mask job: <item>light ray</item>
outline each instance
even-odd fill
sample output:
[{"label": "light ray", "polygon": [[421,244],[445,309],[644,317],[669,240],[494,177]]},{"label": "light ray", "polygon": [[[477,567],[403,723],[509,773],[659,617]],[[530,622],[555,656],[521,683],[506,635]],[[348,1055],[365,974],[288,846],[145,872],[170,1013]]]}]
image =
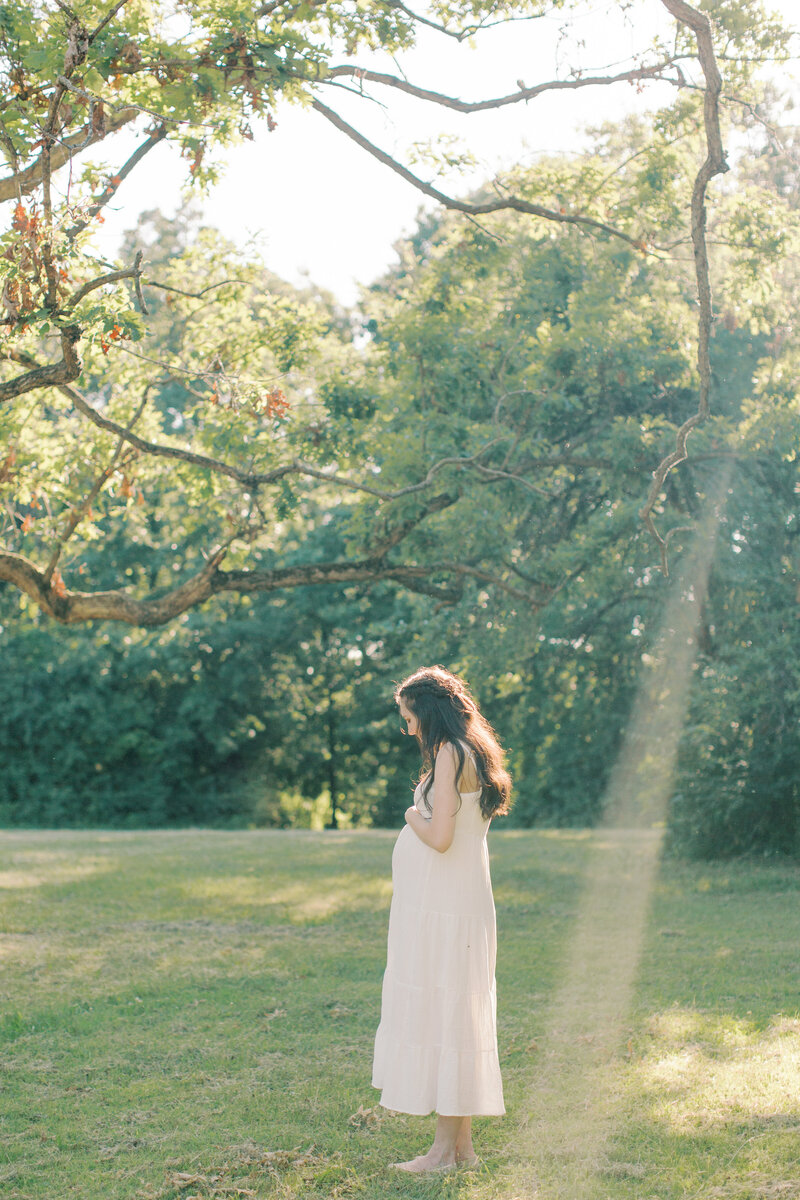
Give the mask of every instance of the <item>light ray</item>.
[{"label": "light ray", "polygon": [[610,777],[603,808],[603,818],[593,833],[590,863],[575,928],[568,950],[561,984],[550,1008],[543,1039],[544,1061],[539,1058],[522,1125],[519,1165],[509,1195],[546,1200],[585,1200],[597,1194],[598,1175],[609,1166],[608,1143],[619,1106],[625,1063],[625,1031],[655,878],[679,740],[685,716],[696,649],[696,634],[708,583],[720,518],[727,497],[732,468],[725,466],[712,487],[682,571],[666,600],[660,634],[639,687],[621,749]]}]

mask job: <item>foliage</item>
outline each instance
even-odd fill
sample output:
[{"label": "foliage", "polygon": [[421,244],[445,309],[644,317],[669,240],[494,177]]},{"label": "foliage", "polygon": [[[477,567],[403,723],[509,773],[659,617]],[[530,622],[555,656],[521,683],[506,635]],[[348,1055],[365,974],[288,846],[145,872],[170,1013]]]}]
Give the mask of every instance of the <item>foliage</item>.
[{"label": "foliage", "polygon": [[[707,147],[708,94],[684,87],[662,111],[598,129],[587,153],[519,165],[456,204],[447,197],[398,248],[398,263],[349,314],[316,289],[293,290],[186,210],[173,224],[154,209],[127,236],[117,263],[99,265],[91,251],[91,228],[128,173],[164,136],[179,142],[197,186],[214,178],[214,156],[272,114],[277,99],[316,104],[320,89],[357,69],[332,59],[368,47],[397,51],[413,46],[420,22],[402,6],[208,5],[191,0],[170,24],[160,8],[131,2],[112,15],[97,7],[0,9],[0,57],[11,97],[2,133],[12,214],[0,251],[5,307],[0,419],[0,604],[4,661],[0,746],[9,766],[1,816],[6,823],[119,824],[393,822],[403,810],[414,748],[397,749],[390,682],[425,660],[463,671],[506,745],[517,786],[516,823],[581,824],[597,819],[645,656],[652,650],[667,590],[640,522],[648,476],[665,461],[696,405],[697,295],[687,197]],[[708,212],[715,304],[711,417],[691,434],[689,461],[666,475],[652,511],[668,530],[675,577],[716,465],[734,461],[733,495],[722,527],[672,817],[674,846],[704,855],[796,846],[797,800],[790,732],[797,722],[796,634],[790,617],[799,575],[793,513],[798,431],[795,179],[772,129],[774,103],[746,60],[784,52],[784,34],[767,17],[729,2],[715,7],[718,54],[738,92],[723,111],[726,138],[746,147]],[[434,21],[470,30],[494,19],[538,15],[541,5],[434,5]],[[80,158],[89,145],[115,147],[121,130],[139,129],[139,148],[116,170]],[[664,76],[694,52],[684,28],[673,57],[628,71],[627,83]],[[62,201],[47,181],[69,158],[70,185]],[[43,613],[67,627],[59,639]],[[781,703],[764,697],[767,678]]]},{"label": "foliage", "polygon": [[[91,229],[131,171],[165,138],[179,146],[199,187],[215,178],[214,159],[235,141],[253,136],[253,120],[262,115],[270,131],[277,99],[310,105],[422,191],[466,212],[513,211],[538,220],[533,239],[562,228],[566,274],[577,264],[575,240],[592,232],[601,258],[618,255],[624,287],[643,292],[636,316],[640,336],[651,317],[641,280],[671,246],[684,245],[689,233],[686,210],[693,175],[718,121],[716,92],[682,95],[652,124],[627,137],[627,158],[617,144],[583,163],[540,163],[534,171],[512,172],[469,202],[433,190],[362,137],[318,98],[350,78],[446,106],[459,102],[404,79],[333,57],[371,50],[394,54],[413,48],[423,28],[462,40],[489,24],[533,20],[549,9],[539,0],[434,4],[428,16],[383,3],[248,6],[190,0],[178,10],[134,2],[110,8],[84,0],[79,5],[0,9],[0,67],[9,97],[0,139],[9,169],[0,191],[15,207],[0,249],[6,375],[0,381],[3,431],[10,448],[2,468],[8,506],[0,575],[63,624],[108,618],[145,626],[161,624],[223,592],[270,591],[280,576],[257,567],[274,516],[288,513],[328,476],[371,505],[374,386],[360,378],[349,347],[334,346],[336,320],[292,296],[251,263],[202,232],[166,265],[157,245],[130,243],[111,271],[92,255]],[[294,573],[293,582],[393,579],[425,591],[417,565],[388,556],[441,500],[402,467],[379,492],[392,534],[364,544],[351,540],[348,560]],[[622,73],[558,80],[481,102],[490,108],[525,101],[565,83],[578,88],[666,79],[679,84],[701,34],[700,62],[708,78],[711,26],[700,13],[664,0],[678,22],[676,47],[651,46]],[[98,593],[95,579],[75,580],[65,555],[102,536],[110,514],[127,522],[144,553],[137,573]],[[152,498],[168,467],[171,482],[198,517],[167,543],[180,551],[179,578],[149,580],[146,522],[159,519]],[[738,5],[726,2],[714,8],[725,58],[785,56],[787,35],[756,6],[743,22]],[[473,345],[451,364],[474,394],[462,414],[486,426],[489,382],[481,346]],[[135,150],[116,170],[85,158],[89,147],[114,148],[124,130],[140,138]],[[567,329],[549,299],[544,320],[523,310],[516,320],[536,319],[523,353]],[[603,390],[611,369],[628,392],[634,385],[621,344],[614,360],[599,355],[592,389]],[[585,343],[576,319],[551,384],[556,399]],[[480,299],[480,244],[463,252],[475,268],[455,322],[469,322]],[[729,223],[747,243],[766,223],[741,215],[754,207],[751,196],[731,214]],[[735,70],[743,98],[759,95],[754,71],[743,60]],[[694,386],[683,354],[679,362],[657,364],[671,385],[681,370],[686,391]],[[451,562],[436,587],[441,599],[463,583]],[[533,407],[518,366],[515,408]],[[477,484],[490,480],[472,448],[468,457]],[[761,241],[776,256],[781,238],[777,224]],[[63,196],[53,189],[54,175],[68,167]],[[677,144],[694,131],[691,160]],[[671,421],[674,412],[660,408],[651,420]],[[709,303],[698,278],[701,313]],[[661,386],[643,375],[634,386]]]},{"label": "foliage", "polygon": [[[586,823],[597,819],[642,667],[653,649],[669,584],[653,571],[651,546],[638,533],[639,484],[647,457],[654,464],[691,404],[690,287],[679,263],[651,264],[625,247],[589,245],[573,235],[535,238],[511,216],[475,227],[449,221],[429,226],[403,248],[396,273],[373,290],[371,327],[381,361],[394,473],[410,439],[426,466],[479,444],[486,483],[460,483],[456,467],[441,470],[441,491],[460,496],[436,518],[438,530],[475,572],[472,590],[453,608],[446,641],[434,620],[413,652],[419,661],[445,661],[471,678],[490,717],[506,735],[518,788],[514,822]],[[668,478],[663,503],[671,524],[692,529],[716,464],[737,462],[735,489],[744,512],[761,497],[773,514],[759,532],[768,548],[759,564],[742,556],[748,587],[763,595],[763,637],[773,645],[769,629],[793,605],[798,570],[789,539],[798,432],[796,392],[785,373],[787,342],[773,332],[794,300],[788,288],[762,297],[760,280],[748,290],[742,268],[747,251],[723,260],[718,287],[723,320],[714,340],[714,419],[693,434],[692,456],[680,475]],[[758,847],[761,836],[749,816],[735,813],[717,786],[717,772],[728,769],[730,748],[718,745],[718,756],[701,768],[682,809],[676,799],[674,845],[700,853]],[[764,698],[763,744],[774,749],[760,779],[797,800],[786,738],[793,721]],[[617,215],[627,205],[643,220],[665,221],[662,172],[627,173],[624,165],[617,175]],[[735,826],[716,842],[692,841],[685,830],[703,820],[697,794],[704,787]],[[625,161],[631,147],[650,146],[637,125],[621,131],[602,130],[604,153]],[[707,621],[723,628],[713,611],[726,554],[742,548],[735,525],[723,526]],[[579,187],[609,171],[587,155],[574,165]],[[692,153],[692,131],[668,150],[670,174]],[[781,221],[783,239],[796,238],[795,218],[784,203]],[[795,845],[793,825],[783,820],[777,842],[786,850]],[[759,247],[765,270],[787,271],[779,251],[773,258]],[[732,208],[719,214],[714,235],[725,241]],[[729,653],[727,625],[713,643],[722,657]],[[757,572],[771,569],[779,587],[768,590]],[[547,163],[532,175],[536,188],[547,178]],[[681,557],[673,547],[675,577],[681,579]],[[737,613],[743,594],[738,588],[729,605]],[[774,669],[785,674],[787,658],[780,655]],[[736,315],[744,307],[751,314],[746,325]],[[747,672],[756,687],[760,667]]]},{"label": "foliage", "polygon": [[[699,857],[722,857],[749,852],[796,854],[800,845],[800,784],[797,773],[797,732],[800,719],[800,634],[797,618],[797,473],[795,463],[761,462],[739,470],[731,482],[731,493],[720,537],[720,546],[707,611],[671,817],[673,845]],[[795,420],[795,438],[800,436],[800,421]]]},{"label": "foliage", "polygon": [[[298,589],[291,600],[259,596],[224,603],[212,626],[199,614],[188,614],[164,632],[82,628],[65,635],[28,619],[15,618],[13,635],[2,633],[3,672],[0,681],[0,760],[5,765],[0,820],[5,825],[137,827],[188,825],[308,826],[332,818],[331,794],[337,797],[339,823],[396,822],[414,763],[409,747],[405,768],[392,749],[398,729],[387,699],[392,693],[384,662],[374,660],[382,626],[398,626],[397,596],[349,588],[344,591]],[[358,613],[369,635],[348,632]]]}]

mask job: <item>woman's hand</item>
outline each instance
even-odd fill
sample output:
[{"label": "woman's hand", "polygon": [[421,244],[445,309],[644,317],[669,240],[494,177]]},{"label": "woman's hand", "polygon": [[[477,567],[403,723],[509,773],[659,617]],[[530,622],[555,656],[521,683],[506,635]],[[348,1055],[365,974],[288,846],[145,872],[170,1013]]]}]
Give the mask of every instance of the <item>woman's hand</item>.
[{"label": "woman's hand", "polygon": [[456,765],[455,750],[450,744],[446,744],[437,751],[432,801],[432,816],[428,819],[412,805],[406,810],[405,821],[425,844],[440,853],[446,852],[452,843],[455,832],[456,815],[459,807],[459,797],[455,784],[455,769]]}]

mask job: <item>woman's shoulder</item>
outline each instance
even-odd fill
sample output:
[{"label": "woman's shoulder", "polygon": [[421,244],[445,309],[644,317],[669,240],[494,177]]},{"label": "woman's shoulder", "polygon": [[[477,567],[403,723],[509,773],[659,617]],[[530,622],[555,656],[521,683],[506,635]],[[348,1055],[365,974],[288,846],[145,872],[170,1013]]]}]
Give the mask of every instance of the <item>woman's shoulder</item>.
[{"label": "woman's shoulder", "polygon": [[[469,793],[481,790],[481,786],[477,774],[474,754],[469,744],[463,741],[459,741],[465,757],[458,779],[458,789]],[[456,772],[458,772],[459,761],[455,742],[445,742],[440,746],[439,753],[445,753],[451,758]]]},{"label": "woman's shoulder", "polygon": [[[452,741],[447,741],[440,744],[436,753],[437,766],[443,760],[447,760],[449,772],[451,763],[453,771],[457,774],[459,770],[459,756],[456,743]],[[460,742],[463,758],[462,771],[474,763],[474,757],[468,745],[464,742]]]},{"label": "woman's shoulder", "polygon": [[445,741],[440,744],[437,753],[437,758],[439,753],[446,753],[451,755],[457,759],[457,745],[461,747],[464,752],[471,757],[475,757],[473,751],[468,742],[459,739],[458,744],[454,741]]}]

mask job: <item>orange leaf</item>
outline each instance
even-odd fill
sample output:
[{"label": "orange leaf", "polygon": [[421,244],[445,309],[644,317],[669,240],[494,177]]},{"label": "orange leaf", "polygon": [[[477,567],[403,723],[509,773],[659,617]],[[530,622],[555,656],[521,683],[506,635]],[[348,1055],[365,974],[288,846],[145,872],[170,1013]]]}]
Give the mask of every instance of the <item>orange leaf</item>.
[{"label": "orange leaf", "polygon": [[64,598],[67,593],[67,589],[60,572],[56,567],[51,578],[51,588],[59,598]]},{"label": "orange leaf", "polygon": [[31,514],[27,514],[22,523],[21,529],[24,534],[28,533],[32,527],[33,523],[33,519]]}]

